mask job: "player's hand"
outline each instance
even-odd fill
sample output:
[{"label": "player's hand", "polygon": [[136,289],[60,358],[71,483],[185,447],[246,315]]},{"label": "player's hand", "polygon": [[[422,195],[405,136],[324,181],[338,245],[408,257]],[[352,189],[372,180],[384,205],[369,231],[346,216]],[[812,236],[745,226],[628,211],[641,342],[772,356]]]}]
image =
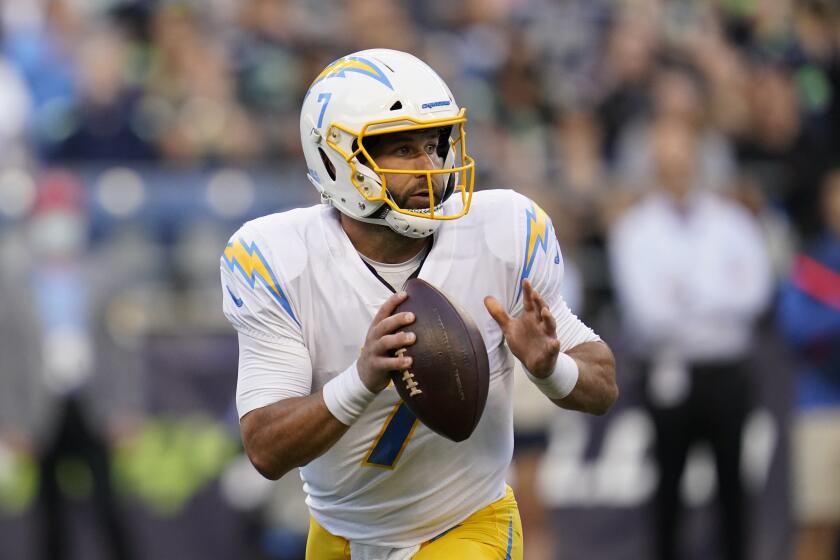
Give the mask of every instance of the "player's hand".
[{"label": "player's hand", "polygon": [[523,298],[524,309],[520,316],[514,318],[507,313],[502,305],[496,298],[489,296],[484,299],[485,306],[492,317],[500,326],[510,349],[530,373],[536,377],[546,377],[553,372],[560,349],[560,343],[556,335],[556,322],[548,306],[538,292],[534,290],[529,281],[525,280],[523,284]]},{"label": "player's hand", "polygon": [[412,362],[411,358],[407,356],[394,356],[392,352],[415,343],[416,335],[412,332],[403,332],[402,328],[414,322],[414,314],[407,312],[394,314],[395,308],[405,300],[408,295],[404,292],[398,292],[387,299],[377,312],[366,335],[365,343],[357,362],[357,370],[362,381],[371,392],[379,392],[385,388],[390,381],[390,372],[404,370],[410,367]]}]

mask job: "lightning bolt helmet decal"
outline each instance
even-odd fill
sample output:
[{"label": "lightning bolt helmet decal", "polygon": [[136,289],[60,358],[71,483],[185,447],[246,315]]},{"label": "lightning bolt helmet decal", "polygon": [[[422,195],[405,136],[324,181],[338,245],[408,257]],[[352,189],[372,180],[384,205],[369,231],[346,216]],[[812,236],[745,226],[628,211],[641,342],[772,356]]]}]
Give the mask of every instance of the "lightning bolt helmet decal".
[{"label": "lightning bolt helmet decal", "polygon": [[336,60],[328,66],[318,75],[310,86],[310,90],[316,84],[323,80],[331,78],[345,78],[349,72],[361,74],[372,78],[392,90],[394,89],[393,85],[385,74],[378,66],[368,59],[354,56],[350,56]]}]

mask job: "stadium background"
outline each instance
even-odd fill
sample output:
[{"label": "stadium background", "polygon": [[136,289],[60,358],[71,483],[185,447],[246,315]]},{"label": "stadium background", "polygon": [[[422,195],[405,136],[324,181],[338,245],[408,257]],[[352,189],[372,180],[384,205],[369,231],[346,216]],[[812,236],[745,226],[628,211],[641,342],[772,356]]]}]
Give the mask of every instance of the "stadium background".
[{"label": "stadium background", "polygon": [[[542,457],[538,480],[555,543],[548,558],[648,558],[649,503],[657,475],[650,459],[651,424],[640,406],[639,371],[627,360],[604,243],[607,229],[654,181],[643,155],[649,152],[647,128],[659,118],[685,119],[704,132],[703,186],[747,203],[768,237],[778,283],[788,276],[793,255],[816,234],[819,183],[840,148],[840,33],[836,8],[823,1],[536,0],[398,1],[386,0],[208,0],[204,1],[8,0],[2,3],[0,78],[0,249],[5,271],[33,266],[45,251],[62,251],[109,288],[90,292],[88,328],[119,352],[119,360],[90,366],[113,374],[113,396],[124,405],[100,430],[108,439],[117,504],[134,558],[297,558],[306,516],[295,475],[271,485],[256,477],[241,454],[233,402],[237,342],[221,314],[218,257],[228,237],[242,221],[258,215],[317,202],[299,153],[298,110],[311,78],[338,55],[375,45],[413,52],[440,72],[468,113],[468,142],[478,166],[477,188],[514,188],[533,197],[553,216],[570,272],[572,306],[616,348],[622,398],[610,416],[594,419],[552,410],[549,419],[550,445]],[[790,558],[794,528],[788,446],[796,366],[776,331],[772,304],[761,322],[755,349],[757,402],[746,436],[745,463],[753,512],[754,559]],[[0,414],[0,558],[32,559],[42,538],[36,504],[38,433],[10,414]],[[59,489],[67,498],[67,558],[105,559],[101,521],[91,503],[93,476],[86,464],[70,457],[59,464]],[[692,558],[714,558],[714,473],[707,453],[700,448],[691,462],[683,486],[692,510],[685,529]],[[26,411],[40,373],[0,360],[3,408]],[[11,313],[1,317],[0,355],[14,355],[29,336]],[[16,285],[6,285],[0,299],[34,309]],[[73,219],[38,225],[54,210]],[[59,353],[73,355],[73,340]]]}]

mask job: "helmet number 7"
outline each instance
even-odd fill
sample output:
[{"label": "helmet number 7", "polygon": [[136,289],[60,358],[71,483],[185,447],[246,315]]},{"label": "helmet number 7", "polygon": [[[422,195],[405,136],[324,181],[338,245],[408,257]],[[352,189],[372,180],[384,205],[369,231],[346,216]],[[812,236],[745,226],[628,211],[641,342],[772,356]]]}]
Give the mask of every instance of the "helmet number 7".
[{"label": "helmet number 7", "polygon": [[323,103],[319,115],[317,125],[319,129],[322,127],[323,119],[326,109],[329,103],[331,97],[331,93],[324,92],[318,95],[317,102],[319,103]]}]

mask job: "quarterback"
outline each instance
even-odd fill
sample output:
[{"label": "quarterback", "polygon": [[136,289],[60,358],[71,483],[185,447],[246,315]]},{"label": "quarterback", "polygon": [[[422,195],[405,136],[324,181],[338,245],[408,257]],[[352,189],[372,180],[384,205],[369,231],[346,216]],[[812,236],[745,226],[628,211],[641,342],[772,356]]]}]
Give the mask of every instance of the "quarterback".
[{"label": "quarterback", "polygon": [[[274,480],[298,466],[311,514],[306,559],[522,559],[522,529],[515,500],[505,480],[513,445],[511,390],[514,358],[523,363],[529,378],[560,407],[603,415],[617,398],[613,355],[605,343],[571,313],[560,295],[563,261],[550,219],[535,203],[512,191],[473,192],[476,165],[467,152],[466,115],[440,77],[427,65],[410,54],[374,48],[334,61],[313,81],[302,106],[300,132],[310,181],[321,194],[323,204],[267,216],[245,224],[230,240],[220,260],[225,314],[238,332],[240,352],[236,400],[245,450],[258,472]],[[484,414],[470,438],[457,444],[430,431],[412,415],[389,383],[389,372],[411,367],[410,357],[394,352],[415,342],[411,313],[396,313],[407,279],[418,276],[439,288],[475,320],[486,343],[491,382]]]}]

